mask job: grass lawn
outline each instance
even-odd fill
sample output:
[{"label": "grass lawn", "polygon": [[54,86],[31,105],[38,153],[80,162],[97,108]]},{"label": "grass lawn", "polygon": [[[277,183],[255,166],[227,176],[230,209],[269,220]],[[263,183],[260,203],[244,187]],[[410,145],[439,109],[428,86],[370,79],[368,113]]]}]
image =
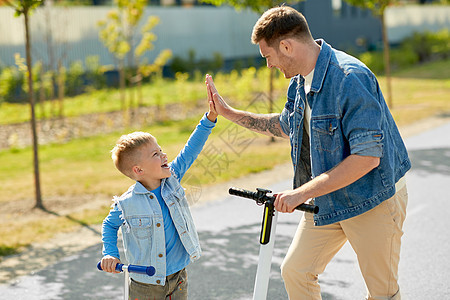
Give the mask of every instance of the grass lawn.
[{"label": "grass lawn", "polygon": [[[108,197],[124,192],[132,182],[119,173],[112,164],[109,153],[119,136],[132,130],[128,129],[110,134],[73,140],[63,144],[40,145],[40,165],[42,190],[44,205],[47,198],[71,198],[83,195],[101,195]],[[274,143],[269,143],[269,137],[256,135],[219,117],[218,123],[199,158],[190,170],[183,183],[189,185],[188,180],[194,180],[192,184],[210,185],[264,170],[289,161],[290,146],[288,140],[278,140]],[[444,112],[450,112],[450,60],[420,66],[394,74],[392,84],[394,99],[391,111],[399,126],[404,126],[421,119]],[[108,209],[107,204],[104,208],[60,215],[47,215],[44,222],[40,218],[23,221],[5,218],[4,225],[0,229],[0,256],[13,253],[22,247],[38,240],[46,239],[59,232],[72,230],[82,225],[97,224],[106,216]],[[34,198],[34,189],[31,148],[0,151],[0,205]],[[235,73],[216,76],[216,84],[219,90],[234,106],[256,112],[267,112],[267,107],[262,103],[255,103],[242,100],[249,95],[241,91],[249,87],[247,91],[254,93],[267,86],[267,71],[260,73],[251,70],[241,78]],[[184,144],[200,118],[200,114],[178,122],[168,122],[138,129],[153,134],[171,159],[175,157]],[[116,91],[98,91],[88,95],[84,95],[66,101],[67,111],[74,115],[106,109],[111,110],[117,109],[118,100],[112,101],[116,104],[95,105],[92,103],[107,103],[106,99],[117,97]],[[184,81],[167,83],[163,90],[158,91],[152,86],[144,87],[144,93],[154,96],[151,101],[158,101],[158,95],[164,94],[166,89],[179,90],[190,91],[194,100],[204,97],[204,88],[201,84]],[[0,108],[0,124],[14,123],[26,118],[26,105],[17,106],[2,104]],[[278,97],[275,105],[276,111],[280,111],[284,104],[284,94],[289,81],[278,76],[275,86]],[[170,101],[176,100],[189,102],[189,99],[179,99],[175,91]],[[385,90],[385,77],[379,77],[381,88]],[[149,102],[145,105],[151,105],[158,102]],[[170,100],[160,100],[166,103]]]}]

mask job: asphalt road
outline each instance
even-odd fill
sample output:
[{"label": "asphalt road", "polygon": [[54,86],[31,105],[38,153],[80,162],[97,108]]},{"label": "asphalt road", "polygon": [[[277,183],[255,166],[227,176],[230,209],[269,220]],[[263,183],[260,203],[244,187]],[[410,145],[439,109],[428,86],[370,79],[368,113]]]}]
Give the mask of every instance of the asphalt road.
[{"label": "asphalt road", "polygon": [[[413,166],[407,177],[409,200],[405,224],[400,266],[400,283],[403,299],[450,299],[449,267],[450,263],[450,240],[449,236],[450,220],[450,123],[407,139],[406,142]],[[251,299],[252,295],[259,250],[258,240],[263,211],[252,200],[230,196],[217,202],[194,207],[192,211],[197,227],[203,250],[202,259],[188,267],[189,287],[190,300],[232,300]],[[67,257],[29,275],[20,277],[9,283],[0,285],[0,299],[54,300],[61,299],[123,299],[123,276],[96,271],[95,265],[100,258],[101,245],[97,244],[71,256]],[[348,242],[328,266],[319,279],[322,289],[322,299],[364,299],[366,289],[354,254]],[[279,214],[277,232],[268,295],[267,299],[288,299],[281,279],[279,268],[301,216],[301,211],[290,214]],[[290,181],[277,182],[274,178],[274,184],[268,188],[278,191],[290,188]]]}]

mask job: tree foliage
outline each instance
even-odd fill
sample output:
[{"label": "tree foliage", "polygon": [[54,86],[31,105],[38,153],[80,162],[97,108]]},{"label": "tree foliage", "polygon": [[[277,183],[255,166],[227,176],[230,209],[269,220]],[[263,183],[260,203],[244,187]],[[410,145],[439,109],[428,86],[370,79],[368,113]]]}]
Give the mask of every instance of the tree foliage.
[{"label": "tree foliage", "polygon": [[5,4],[15,9],[15,16],[18,17],[33,10],[38,7],[44,3],[44,0],[0,0],[0,4]]},{"label": "tree foliage", "polygon": [[227,4],[233,6],[236,10],[246,9],[250,9],[255,12],[262,13],[266,10],[273,7],[286,3],[291,4],[299,2],[300,1],[290,0],[285,1],[273,0],[202,0],[202,2],[209,3],[214,5],[219,6]]},{"label": "tree foliage", "polygon": [[[147,0],[116,0],[116,9],[109,11],[106,19],[99,22],[100,31],[99,36],[102,42],[115,57],[118,60],[122,109],[126,110],[125,92],[126,80],[131,83],[136,85],[140,88],[142,82],[143,76],[148,76],[152,73],[159,74],[163,66],[172,55],[171,50],[165,50],[160,53],[153,64],[148,64],[141,59],[145,53],[154,49],[154,42],[158,38],[152,31],[155,26],[159,23],[159,18],[155,16],[149,16],[144,25],[138,30],[144,14]],[[133,106],[133,102],[134,95],[130,92],[129,107]],[[139,92],[139,98],[138,103],[142,103],[142,93]],[[141,36],[138,42],[138,35],[139,31]],[[128,69],[124,67],[127,60]],[[135,70],[137,74],[131,72]]]},{"label": "tree foliage", "polygon": [[394,0],[344,0],[348,3],[354,6],[371,10],[373,14],[379,16],[383,14],[385,9],[390,5],[398,1]]}]

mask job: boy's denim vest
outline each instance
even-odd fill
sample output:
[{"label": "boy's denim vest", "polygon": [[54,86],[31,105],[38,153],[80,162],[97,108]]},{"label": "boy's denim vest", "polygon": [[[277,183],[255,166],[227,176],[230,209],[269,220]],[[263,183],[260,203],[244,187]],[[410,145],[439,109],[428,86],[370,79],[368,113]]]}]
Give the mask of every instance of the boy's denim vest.
[{"label": "boy's denim vest", "polygon": [[396,182],[405,175],[411,166],[404,143],[386,104],[375,76],[366,66],[356,59],[332,48],[322,40],[317,40],[322,47],[316,65],[310,92],[306,96],[304,90],[304,78],[299,75],[292,78],[288,90],[287,101],[280,117],[280,123],[283,130],[290,137],[291,147],[291,156],[296,176],[304,178],[304,159],[301,155],[305,101],[307,100],[312,111],[310,126],[310,146],[311,174],[313,178],[333,168],[351,154],[380,157],[380,165],[355,182],[334,192],[314,199],[314,203],[321,209],[314,217],[315,225],[327,225],[362,214],[394,195]]},{"label": "boy's denim vest", "polygon": [[[127,261],[131,264],[142,265],[147,266],[152,265],[156,270],[155,275],[151,277],[139,274],[131,273],[130,277],[137,281],[145,283],[160,285],[164,285],[166,277],[165,248],[165,243],[163,217],[161,209],[155,195],[147,190],[141,183],[137,182],[123,195],[119,198],[115,199],[119,209],[123,212],[122,217],[124,220],[122,227],[124,250]],[[192,261],[196,260],[202,255],[197,232],[190,211],[183,187],[182,187],[174,174],[172,176],[161,181],[161,194],[168,207],[177,231],[180,237],[181,241]]]}]

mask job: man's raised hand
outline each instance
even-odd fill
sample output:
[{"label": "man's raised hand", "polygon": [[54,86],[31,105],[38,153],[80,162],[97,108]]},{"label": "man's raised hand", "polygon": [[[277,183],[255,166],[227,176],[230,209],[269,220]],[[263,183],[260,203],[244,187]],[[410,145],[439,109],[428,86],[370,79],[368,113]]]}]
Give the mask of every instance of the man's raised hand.
[{"label": "man's raised hand", "polygon": [[212,78],[211,75],[207,74],[206,77],[206,81],[205,81],[207,88],[208,102],[212,101],[214,104],[215,111],[220,115],[224,116],[232,109],[224,100],[219,94],[215,86]]}]

